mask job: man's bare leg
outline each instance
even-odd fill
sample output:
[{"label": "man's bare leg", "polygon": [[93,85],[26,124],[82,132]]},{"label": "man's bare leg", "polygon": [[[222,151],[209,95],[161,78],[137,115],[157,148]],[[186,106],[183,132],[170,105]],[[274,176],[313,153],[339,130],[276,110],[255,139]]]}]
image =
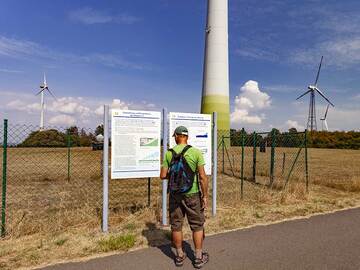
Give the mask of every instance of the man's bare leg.
[{"label": "man's bare leg", "polygon": [[172,240],[177,252],[177,256],[181,257],[185,256],[184,255],[182,247],[183,237],[182,231],[172,231]]},{"label": "man's bare leg", "polygon": [[193,238],[195,249],[195,256],[200,259],[202,256],[203,238],[204,234],[203,230],[199,230],[201,231],[197,231],[193,232]]}]

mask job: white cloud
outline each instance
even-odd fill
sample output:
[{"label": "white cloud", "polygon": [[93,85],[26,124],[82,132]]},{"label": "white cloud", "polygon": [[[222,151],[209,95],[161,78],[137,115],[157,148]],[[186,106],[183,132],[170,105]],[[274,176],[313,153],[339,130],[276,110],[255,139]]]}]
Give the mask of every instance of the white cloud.
[{"label": "white cloud", "polygon": [[[129,108],[129,104],[120,100],[121,99],[113,99],[110,106],[111,109],[115,109],[128,110]],[[95,114],[101,116],[104,114],[104,107],[105,106],[101,105],[95,110]]]},{"label": "white cloud", "polygon": [[69,17],[71,20],[79,22],[85,24],[96,24],[111,23],[128,24],[132,24],[137,22],[141,20],[140,18],[126,14],[111,15],[103,11],[93,9],[93,8],[89,7],[85,7],[69,12]]},{"label": "white cloud", "polygon": [[304,126],[300,125],[297,121],[289,120],[287,120],[285,124],[287,128],[288,129],[293,128],[295,128],[299,131],[303,131],[305,129]]},{"label": "white cloud", "polygon": [[259,89],[258,82],[249,80],[240,88],[240,94],[235,97],[234,106],[234,110],[231,114],[231,122],[234,124],[262,124],[262,119],[266,118],[264,114],[257,115],[259,110],[263,110],[270,107],[271,103],[271,98],[267,93],[263,92]]},{"label": "white cloud", "polygon": [[15,70],[3,68],[0,68],[0,72],[7,73],[23,73],[23,71],[19,70]]},{"label": "white cloud", "polygon": [[278,59],[279,57],[275,54],[270,51],[271,50],[266,50],[249,45],[245,45],[240,48],[235,50],[235,53],[240,56],[244,57],[251,58],[259,60],[259,59],[262,60],[274,61]]},{"label": "white cloud", "polygon": [[[130,102],[119,99],[107,99],[88,97],[60,97],[57,99],[46,99],[45,108],[45,125],[76,125],[80,127],[93,127],[101,123],[103,114],[103,105],[108,103],[111,108],[121,109],[146,110],[156,108],[155,104],[146,101],[136,102]],[[38,96],[30,95],[25,93],[0,91],[0,114],[8,118],[13,123],[34,124],[38,124],[40,117],[40,99]]]},{"label": "white cloud", "polygon": [[84,118],[90,115],[91,111],[91,110],[88,106],[84,105],[83,106],[84,102],[83,98],[79,97],[76,98],[72,97],[65,97],[54,100],[49,106],[49,111],[67,114],[73,115],[77,114]]},{"label": "white cloud", "polygon": [[81,55],[53,50],[34,42],[4,37],[5,36],[0,36],[0,55],[13,58],[26,59],[32,58],[36,60],[43,59],[54,61],[57,63],[63,62],[67,64],[72,63],[98,64],[109,67],[125,69],[142,70],[148,70],[152,68],[149,65],[136,63],[125,59],[120,55],[114,54],[91,53],[86,55]]},{"label": "white cloud", "polygon": [[316,44],[314,48],[303,50],[297,50],[291,58],[293,62],[304,64],[314,64],[314,59],[320,59],[320,55],[325,55],[324,60],[327,65],[330,65],[341,69],[351,67],[360,64],[360,36],[354,36],[346,38],[341,38],[333,39]]},{"label": "white cloud", "polygon": [[68,126],[75,125],[76,123],[76,119],[73,117],[68,115],[62,114],[58,115],[57,115],[50,118],[49,123],[52,125],[61,125]]},{"label": "white cloud", "polygon": [[17,99],[13,100],[12,100],[6,104],[6,107],[10,109],[21,111],[25,111],[28,113],[33,113],[37,111],[40,111],[41,108],[40,103],[30,103],[28,104],[21,100]]}]

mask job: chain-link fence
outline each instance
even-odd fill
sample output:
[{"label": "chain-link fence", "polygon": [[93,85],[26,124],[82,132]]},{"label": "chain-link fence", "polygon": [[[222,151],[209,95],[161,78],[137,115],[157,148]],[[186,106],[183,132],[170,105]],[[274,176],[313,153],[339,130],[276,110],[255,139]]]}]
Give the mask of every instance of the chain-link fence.
[{"label": "chain-link fence", "polygon": [[242,130],[218,131],[218,193],[219,201],[236,201],[246,196],[246,190],[244,187],[244,182],[265,186],[275,189],[282,190],[288,187],[290,183],[302,183],[306,190],[308,186],[307,142],[306,144],[307,137],[306,132],[289,132],[281,133],[275,129],[269,132],[259,132],[247,133],[243,128]]},{"label": "chain-link fence", "polygon": [[[6,236],[16,237],[41,232],[53,232],[65,229],[79,227],[100,228],[102,215],[102,144],[96,140],[96,133],[94,129],[72,127],[68,128],[56,127],[47,127],[41,130],[37,126],[25,125],[13,125],[9,123],[4,137],[4,128],[0,128],[2,150],[1,159],[1,169],[3,177],[1,182],[2,200],[2,224],[6,225],[2,231],[6,230]],[[160,180],[152,179],[131,179],[133,180],[110,181],[109,188],[109,199],[110,225],[122,219],[129,213],[148,206],[149,203],[158,204],[158,196],[160,192]],[[3,138],[7,139],[6,147]],[[3,160],[7,160],[7,164],[3,164]]]},{"label": "chain-link fence", "polygon": [[[6,224],[6,236],[15,237],[37,233],[61,231],[65,229],[81,227],[100,228],[102,216],[102,193],[103,183],[102,178],[103,158],[102,145],[96,137],[102,131],[87,128],[69,127],[48,127],[40,131],[38,126],[9,124],[0,128],[0,140],[3,152],[0,156],[2,176],[1,187],[2,197],[2,224]],[[235,202],[248,195],[245,183],[248,183],[282,189],[291,182],[307,183],[306,133],[280,133],[275,131],[263,133],[247,133],[243,130],[229,132],[218,131],[218,192],[217,196],[219,203],[231,201]],[[109,227],[119,225],[128,215],[151,205],[161,220],[161,180],[157,178],[150,179],[126,179],[109,181]]]}]

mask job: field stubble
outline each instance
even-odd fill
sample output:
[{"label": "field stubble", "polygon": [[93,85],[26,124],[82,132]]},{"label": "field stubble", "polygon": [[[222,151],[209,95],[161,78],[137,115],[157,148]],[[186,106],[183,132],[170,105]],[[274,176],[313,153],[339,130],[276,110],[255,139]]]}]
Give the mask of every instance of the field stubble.
[{"label": "field stubble", "polygon": [[[155,245],[169,241],[169,228],[163,228],[159,226],[161,218],[161,182],[158,178],[151,181],[151,206],[147,208],[147,180],[141,179],[110,181],[110,196],[109,200],[111,239],[100,233],[102,198],[101,162],[101,152],[92,151],[88,148],[72,148],[71,153],[70,179],[68,179],[67,157],[67,149],[31,148],[22,149],[10,148],[8,159],[7,237],[0,242],[0,268],[13,269],[25,266],[44,264],[56,261],[84,257],[114,249],[118,251],[140,246]],[[352,150],[309,149],[310,192],[306,193],[303,160],[302,155],[286,192],[281,190],[296,149],[276,149],[274,190],[245,181],[244,186],[244,199],[240,201],[240,148],[231,148],[229,152],[230,162],[226,156],[225,169],[226,174],[222,174],[222,156],[219,152],[218,177],[218,213],[215,219],[210,216],[210,211],[207,212],[207,233],[214,233],[299,216],[303,216],[360,205],[360,169],[359,165],[360,151]],[[257,153],[257,182],[269,183],[269,151],[265,153]],[[244,176],[250,179],[252,174],[252,152],[249,147],[245,151]],[[283,152],[289,159],[284,168],[277,164],[283,164]],[[186,225],[185,236],[189,238],[190,232]],[[232,160],[233,171],[229,166]],[[125,244],[122,239],[127,239]]]}]

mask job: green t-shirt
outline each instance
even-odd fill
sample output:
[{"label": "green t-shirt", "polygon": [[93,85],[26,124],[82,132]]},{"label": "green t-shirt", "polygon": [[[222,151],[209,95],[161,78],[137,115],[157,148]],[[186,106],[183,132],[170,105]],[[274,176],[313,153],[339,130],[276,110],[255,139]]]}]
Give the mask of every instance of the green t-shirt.
[{"label": "green t-shirt", "polygon": [[[194,172],[196,171],[198,166],[202,166],[205,165],[205,162],[202,154],[200,150],[196,148],[192,147],[186,151],[184,157],[190,167]],[[162,166],[164,168],[169,168],[172,159],[172,155],[171,151],[167,151]],[[192,186],[192,188],[185,194],[191,194],[199,192],[199,189],[197,176],[196,175]],[[183,150],[186,145],[187,144],[179,144],[172,148],[178,154]]]}]

